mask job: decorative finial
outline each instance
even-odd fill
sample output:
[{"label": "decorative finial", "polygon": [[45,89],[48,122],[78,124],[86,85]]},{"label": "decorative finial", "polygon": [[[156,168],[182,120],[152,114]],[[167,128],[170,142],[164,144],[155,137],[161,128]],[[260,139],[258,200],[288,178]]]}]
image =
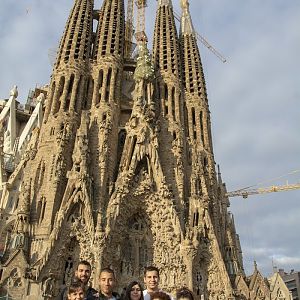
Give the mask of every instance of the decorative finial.
[{"label": "decorative finial", "polygon": [[187,9],[188,11],[189,7],[189,1],[187,0],[181,0],[180,2],[182,10],[186,10]]},{"label": "decorative finial", "polygon": [[158,3],[159,6],[171,6],[172,8],[172,1],[170,0],[159,0]]},{"label": "decorative finial", "polygon": [[254,268],[256,272],[257,270],[257,263],[258,262],[254,261]]},{"label": "decorative finial", "polygon": [[16,98],[18,97],[18,92],[17,87],[15,84],[13,88],[10,92],[10,96],[14,96],[12,97]]}]

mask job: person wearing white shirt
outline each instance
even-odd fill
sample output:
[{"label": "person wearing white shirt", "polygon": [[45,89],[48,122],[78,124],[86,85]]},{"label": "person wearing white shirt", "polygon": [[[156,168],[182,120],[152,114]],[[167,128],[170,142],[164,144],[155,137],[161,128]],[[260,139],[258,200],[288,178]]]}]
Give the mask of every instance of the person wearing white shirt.
[{"label": "person wearing white shirt", "polygon": [[[153,266],[149,266],[145,268],[144,273],[144,283],[146,287],[146,288],[143,292],[143,294],[144,300],[151,300],[151,294],[155,292],[165,292],[160,289],[159,286],[159,270],[157,267]],[[172,296],[170,295],[171,300],[174,300]]]}]

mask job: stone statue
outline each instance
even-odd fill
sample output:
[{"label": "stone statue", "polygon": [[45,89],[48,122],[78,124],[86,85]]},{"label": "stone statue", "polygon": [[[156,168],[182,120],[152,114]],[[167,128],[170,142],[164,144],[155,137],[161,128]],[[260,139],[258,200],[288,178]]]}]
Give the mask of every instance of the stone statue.
[{"label": "stone statue", "polygon": [[43,282],[42,289],[42,295],[45,297],[53,297],[54,295],[54,289],[55,279],[52,273],[50,273],[48,278]]}]

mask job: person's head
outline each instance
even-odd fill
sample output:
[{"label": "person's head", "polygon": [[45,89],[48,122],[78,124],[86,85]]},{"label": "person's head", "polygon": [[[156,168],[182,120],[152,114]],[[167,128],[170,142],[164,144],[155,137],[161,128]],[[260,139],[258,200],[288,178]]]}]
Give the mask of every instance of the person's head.
[{"label": "person's head", "polygon": [[179,300],[179,299],[182,300],[194,300],[194,298],[193,294],[188,288],[184,287],[177,290],[176,295],[176,299]]},{"label": "person's head", "polygon": [[143,293],[143,289],[141,285],[138,281],[133,281],[127,286],[125,296],[125,300],[144,300]]},{"label": "person's head", "polygon": [[75,272],[75,276],[85,285],[88,283],[91,276],[91,264],[87,261],[83,260],[78,263],[77,268]]},{"label": "person's head", "polygon": [[84,286],[82,282],[81,281],[77,281],[70,284],[70,285],[67,289],[67,299],[70,300],[83,300],[85,296],[84,290]]},{"label": "person's head", "polygon": [[110,298],[112,295],[112,293],[116,283],[115,275],[113,270],[109,268],[105,268],[100,271],[99,282],[100,289],[101,293]]},{"label": "person's head", "polygon": [[144,282],[148,291],[151,292],[153,292],[158,291],[159,279],[159,270],[157,267],[153,266],[149,266],[145,268],[144,273]]},{"label": "person's head", "polygon": [[150,299],[153,300],[171,300],[170,296],[167,294],[161,291],[156,291],[158,292],[154,292],[150,294]]}]

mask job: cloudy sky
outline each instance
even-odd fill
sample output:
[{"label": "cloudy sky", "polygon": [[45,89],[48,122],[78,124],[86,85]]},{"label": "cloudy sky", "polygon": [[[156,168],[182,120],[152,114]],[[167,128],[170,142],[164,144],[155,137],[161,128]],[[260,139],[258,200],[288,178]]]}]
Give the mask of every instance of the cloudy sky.
[{"label": "cloudy sky", "polygon": [[[299,157],[300,143],[299,101],[300,97],[300,31],[299,27],[300,13],[300,0],[209,0],[189,0],[195,29],[228,59],[223,63],[201,44],[199,44],[205,71],[211,112],[215,159],[221,168],[223,179],[229,191],[257,184],[261,187],[280,184],[300,182],[300,172],[295,172],[288,176],[282,176],[300,169],[300,161]],[[16,83],[19,88],[19,100],[24,103],[30,88],[48,83],[51,70],[48,52],[57,46],[73,0],[0,0],[0,98],[8,98],[10,88]],[[253,263],[255,259],[265,276],[272,272],[272,263],[280,268],[300,270],[300,190],[252,196],[247,199],[232,198],[230,210],[234,213],[237,230],[240,236],[247,275],[253,271]],[[153,27],[156,1],[150,0],[147,12],[147,30],[150,37]],[[174,9],[179,11],[179,0],[174,0]],[[101,1],[96,1],[96,6],[100,7]]]}]

